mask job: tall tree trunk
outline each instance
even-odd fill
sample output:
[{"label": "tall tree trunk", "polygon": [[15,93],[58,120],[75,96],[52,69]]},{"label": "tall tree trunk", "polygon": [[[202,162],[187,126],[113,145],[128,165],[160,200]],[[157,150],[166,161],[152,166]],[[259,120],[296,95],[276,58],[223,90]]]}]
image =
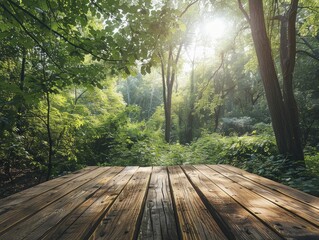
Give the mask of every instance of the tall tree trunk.
[{"label": "tall tree trunk", "polygon": [[[263,5],[262,0],[249,0],[249,15],[244,11],[240,0],[238,0],[240,6],[249,22],[250,22],[253,40],[258,60],[260,72],[262,79],[266,95],[266,97],[278,148],[280,153],[291,158],[296,162],[300,160],[300,163],[303,163],[303,155],[299,131],[299,127],[297,106],[294,97],[292,85],[292,79],[295,61],[295,52],[296,50],[295,37],[292,36],[295,35],[295,21],[296,17],[294,14],[298,4],[298,0],[292,0],[291,8],[289,16],[289,29],[285,30],[285,34],[287,34],[289,41],[291,41],[289,46],[285,45],[289,42],[282,42],[281,49],[282,51],[287,52],[287,58],[285,58],[283,62],[285,67],[282,68],[284,74],[283,95],[281,91],[271,51],[270,41],[267,35],[264,16]],[[290,50],[282,49],[284,47]],[[296,130],[291,129],[296,127]]]},{"label": "tall tree trunk", "polygon": [[52,172],[52,166],[53,148],[53,143],[51,131],[51,124],[50,119],[51,107],[50,96],[49,92],[46,92],[47,109],[46,120],[46,124],[48,140],[49,147],[48,156],[48,169],[47,176],[46,180],[49,180]]},{"label": "tall tree trunk", "polygon": [[24,93],[25,78],[26,60],[26,50],[24,47],[22,50],[22,57],[21,66],[20,77],[19,88],[21,92],[21,95],[19,103],[16,124],[18,130],[18,134],[22,135],[23,133],[22,127],[23,128],[22,118],[25,113],[24,101],[23,98],[22,94]]},{"label": "tall tree trunk", "polygon": [[166,72],[165,69],[164,61],[162,58],[162,74],[163,94],[164,109],[165,115],[165,141],[169,143],[170,141],[171,118],[171,100],[172,92],[169,91],[171,83],[171,76],[172,56],[172,47],[169,48],[167,63],[166,68]]},{"label": "tall tree trunk", "polygon": [[151,116],[151,115],[153,104],[154,93],[155,89],[153,85],[152,88],[150,98],[149,108],[147,114],[147,118],[150,118]]},{"label": "tall tree trunk", "polygon": [[163,54],[159,54],[161,61],[162,85],[163,83],[163,97],[165,116],[165,141],[169,143],[171,139],[171,131],[172,119],[171,114],[172,100],[173,88],[176,76],[177,65],[178,63],[182,48],[183,44],[182,42],[178,47],[175,58],[174,60],[173,52],[173,48],[171,45],[169,48],[167,62],[165,71],[165,63]]},{"label": "tall tree trunk", "polygon": [[217,132],[219,125],[219,123],[221,111],[222,106],[220,105],[218,105],[214,110],[214,132]]},{"label": "tall tree trunk", "polygon": [[193,139],[194,118],[195,108],[194,104],[195,102],[195,56],[192,61],[192,67],[191,76],[190,87],[189,106],[189,110],[187,118],[186,131],[186,143],[190,143]]},{"label": "tall tree trunk", "polygon": [[296,48],[296,30],[295,26],[298,4],[298,0],[292,0],[290,7],[288,11],[285,15],[281,17],[280,55],[281,63],[281,67],[283,79],[283,97],[285,109],[287,114],[289,131],[291,135],[291,139],[289,147],[289,151],[292,155],[295,160],[303,160],[304,158],[301,137],[301,132],[299,122],[299,114],[297,104],[294,96],[293,87],[293,75],[295,66]]},{"label": "tall tree trunk", "polygon": [[166,103],[165,122],[165,141],[169,143],[171,139],[171,132],[172,118],[171,114],[172,102],[172,90],[174,90],[170,87],[173,85],[169,84],[167,86],[167,90]]}]

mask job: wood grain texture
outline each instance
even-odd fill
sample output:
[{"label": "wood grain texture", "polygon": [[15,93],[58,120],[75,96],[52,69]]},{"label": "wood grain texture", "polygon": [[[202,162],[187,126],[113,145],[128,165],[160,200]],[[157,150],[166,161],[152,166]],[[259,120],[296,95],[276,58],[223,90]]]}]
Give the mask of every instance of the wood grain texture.
[{"label": "wood grain texture", "polygon": [[0,235],[9,229],[9,228],[18,223],[35,214],[47,206],[80,187],[86,183],[91,181],[99,176],[110,168],[98,168],[92,171],[87,174],[81,176],[65,184],[59,186],[32,199],[25,204],[19,205],[4,213],[0,215]]},{"label": "wood grain texture", "polygon": [[242,187],[235,182],[225,177],[207,166],[201,165],[195,167],[198,169],[206,176],[212,181],[220,188],[253,214],[259,219],[266,224],[278,234],[284,238],[297,238],[306,237],[310,239],[314,238],[319,237],[319,229],[308,222],[291,213],[262,197]]},{"label": "wood grain texture", "polygon": [[319,209],[319,198],[298,190],[279,183],[269,179],[265,178],[262,177],[255,174],[249,173],[241,169],[228,165],[219,165],[230,170],[244,177],[263,185],[273,190],[281,193],[296,199],[297,200],[305,203],[312,207]]},{"label": "wood grain texture", "polygon": [[240,186],[244,187],[249,190],[274,203],[279,206],[289,211],[310,222],[319,228],[319,218],[315,216],[319,216],[319,209],[315,208],[288,196],[276,191],[262,185],[235,173],[234,172],[219,166],[212,166],[213,170],[220,172],[224,176],[239,184]]},{"label": "wood grain texture", "polygon": [[49,205],[42,211],[38,212],[27,219],[17,224],[4,234],[0,237],[7,239],[13,238],[16,240],[29,239],[27,240],[37,239],[41,238],[45,232],[57,225],[60,221],[71,213],[75,209],[84,202],[92,196],[102,187],[114,177],[122,168],[111,168],[104,172],[95,178],[94,181],[90,181],[56,201]]},{"label": "wood grain texture", "polygon": [[2,200],[0,206],[0,240],[52,240],[107,239],[113,240],[124,239],[168,240],[173,239],[305,239],[319,239],[319,219],[318,198],[309,195],[270,180],[227,165],[189,165],[187,166],[153,167],[90,167],[75,173],[52,180]]},{"label": "wood grain texture", "polygon": [[148,194],[145,206],[140,230],[139,239],[152,240],[159,240],[163,239],[168,240],[173,240],[178,239],[177,226],[176,224],[173,206],[170,190],[168,175],[166,167],[153,167],[152,175],[148,189]]},{"label": "wood grain texture", "polygon": [[138,167],[127,167],[122,171],[110,181],[102,187],[98,193],[94,195],[85,202],[63,221],[51,232],[46,235],[43,239],[57,239],[61,240],[78,239],[87,239],[95,229],[110,207],[126,185],[136,171],[137,171]]},{"label": "wood grain texture", "polygon": [[230,239],[247,239],[245,240],[254,239],[283,239],[275,233],[248,211],[239,204],[232,198],[211,181],[201,172],[192,166],[183,166],[182,168],[186,173],[195,188],[199,193],[199,194],[206,204],[205,204],[213,215],[218,215],[218,218],[222,223]]},{"label": "wood grain texture", "polygon": [[118,197],[114,202],[96,229],[91,236],[90,239],[119,239],[123,240],[136,238],[138,234],[140,221],[142,216],[146,195],[152,169],[151,167],[141,167],[134,175],[122,191]]},{"label": "wood grain texture", "polygon": [[175,207],[177,212],[178,220],[179,220],[180,232],[182,239],[205,239],[209,240],[216,239],[216,240],[227,239],[217,223],[205,206],[188,180],[186,176],[182,170],[178,165],[173,167],[168,167]]},{"label": "wood grain texture", "polygon": [[82,175],[87,174],[91,171],[98,168],[98,167],[94,166],[90,166],[80,170],[64,176],[59,177],[43,183],[37,185],[2,199],[0,199],[0,204],[1,208],[0,210],[0,214],[3,213],[5,208],[9,208],[9,207],[13,208],[14,205],[21,204],[30,200],[31,199],[47,192],[54,188],[55,188],[77,178],[78,177]]}]

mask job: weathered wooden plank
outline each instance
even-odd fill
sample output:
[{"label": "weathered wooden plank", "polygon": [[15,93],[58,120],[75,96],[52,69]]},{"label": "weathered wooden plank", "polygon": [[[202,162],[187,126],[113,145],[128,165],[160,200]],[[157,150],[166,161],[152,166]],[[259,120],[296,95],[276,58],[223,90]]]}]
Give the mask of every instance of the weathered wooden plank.
[{"label": "weathered wooden plank", "polygon": [[72,212],[76,208],[85,201],[93,195],[105,184],[124,168],[119,167],[115,167],[107,171],[100,175],[92,181],[88,182],[75,190],[66,195],[62,198],[54,202],[45,208],[23,221],[18,223],[1,236],[1,238],[6,239],[13,239],[17,240],[28,239],[38,239],[49,229],[58,223],[62,219]]},{"label": "weathered wooden plank", "polygon": [[[19,239],[125,239],[176,239],[226,239],[276,239],[280,238],[301,239],[319,239],[317,199],[313,197],[272,181],[229,166],[184,166],[180,167],[169,167],[169,175],[164,167],[154,167],[151,175],[151,168],[142,168],[137,172],[138,167],[127,167],[121,171],[122,167],[91,169],[50,181],[25,191],[26,195],[19,194],[2,200],[6,204],[0,207],[0,240]],[[268,188],[268,180],[272,184]]]},{"label": "weathered wooden plank", "polygon": [[175,219],[173,206],[172,199],[170,191],[168,175],[166,167],[154,167],[153,169],[151,178],[148,190],[148,194],[144,210],[140,231],[139,239],[148,240],[173,240],[178,239],[177,227]]},{"label": "weathered wooden plank", "polygon": [[268,179],[262,177],[245,171],[234,167],[229,165],[220,165],[221,167],[226,168],[246,178],[270,188],[275,191],[285,194],[299,201],[301,201],[308,204],[313,207],[319,209],[319,198],[313,196],[298,190]]},{"label": "weathered wooden plank", "polygon": [[80,170],[64,176],[59,177],[43,183],[37,185],[2,199],[0,199],[0,214],[8,207],[26,202],[35,197],[63,184],[65,184],[70,181],[73,180],[82,175],[87,174],[91,171],[97,168],[96,166],[91,166]]},{"label": "weathered wooden plank", "polygon": [[220,167],[222,166],[210,166],[211,168],[220,173],[224,176],[253,192],[272,202],[281,207],[286,209],[310,222],[318,227],[319,227],[319,210],[295,199],[281,193],[273,190],[263,185],[250,180],[226,168]]},{"label": "weathered wooden plank", "polygon": [[64,196],[80,187],[86,183],[94,179],[109,169],[109,166],[104,168],[98,168],[67,183],[59,186],[32,199],[27,203],[16,206],[8,211],[0,215],[0,234],[4,232],[9,228],[18,223],[35,214],[42,209],[54,202],[58,200]]},{"label": "weathered wooden plank", "polygon": [[183,169],[199,194],[207,207],[213,215],[218,215],[215,217],[221,221],[224,225],[224,229],[226,229],[228,233],[232,233],[230,238],[235,239],[273,239],[282,239],[281,237],[272,231],[272,230],[239,204],[204,175],[192,166],[182,166]]},{"label": "weathered wooden plank", "polygon": [[128,183],[114,202],[96,229],[91,236],[90,239],[122,239],[120,240],[131,239],[137,237],[139,228],[139,224],[141,219],[147,192],[147,186],[148,186],[152,169],[151,167],[141,167],[134,175],[132,179]]},{"label": "weathered wooden plank", "polygon": [[200,165],[195,167],[199,170],[219,187],[249,211],[283,237],[286,238],[293,238],[314,239],[319,238],[319,229],[303,219],[280,207],[270,201],[243,187],[210,168],[208,166]]},{"label": "weathered wooden plank", "polygon": [[138,167],[127,167],[112,179],[112,180],[108,182],[95,194],[77,208],[67,217],[62,220],[58,225],[53,228],[48,232],[41,239],[46,240],[57,239],[61,240],[80,239],[87,239],[94,230],[101,220],[111,205],[131,178],[136,171],[137,171]]},{"label": "weathered wooden plank", "polygon": [[172,167],[168,167],[170,180],[172,189],[172,193],[177,214],[180,228],[180,234],[183,239],[214,239],[218,240],[227,238],[222,231],[217,223],[209,212],[182,170],[179,166],[174,166]]}]

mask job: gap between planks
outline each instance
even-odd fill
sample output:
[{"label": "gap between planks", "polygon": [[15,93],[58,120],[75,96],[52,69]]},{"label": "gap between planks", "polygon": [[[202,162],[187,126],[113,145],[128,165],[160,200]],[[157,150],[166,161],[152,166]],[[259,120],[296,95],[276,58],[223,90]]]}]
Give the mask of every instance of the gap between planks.
[{"label": "gap between planks", "polygon": [[[25,195],[20,193],[0,201],[0,239],[134,239],[241,239],[276,239],[298,237],[319,238],[317,205],[318,199],[272,181],[227,165],[189,165],[187,166],[153,167],[111,167],[90,168],[47,182],[48,189],[42,184],[24,191]],[[284,206],[288,201],[291,205]]]}]

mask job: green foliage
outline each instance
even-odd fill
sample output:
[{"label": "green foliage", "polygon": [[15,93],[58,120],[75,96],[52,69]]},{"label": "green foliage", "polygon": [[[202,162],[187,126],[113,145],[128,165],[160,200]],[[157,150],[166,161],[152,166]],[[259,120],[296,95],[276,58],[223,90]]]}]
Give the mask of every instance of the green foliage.
[{"label": "green foliage", "polygon": [[[277,150],[273,136],[265,134],[249,136],[235,137],[224,137],[217,134],[207,134],[196,141],[192,143],[188,150],[192,153],[186,162],[194,164],[202,163],[209,164],[229,164],[259,175],[266,177],[312,194],[318,196],[319,196],[319,192],[317,187],[319,183],[318,164],[319,160],[318,151],[314,149],[308,149],[306,152],[306,162],[307,168],[297,167],[294,165],[287,159],[282,156],[277,154]],[[187,147],[184,150],[184,156],[187,156]]]},{"label": "green foliage", "polygon": [[141,110],[138,120],[148,120],[153,114],[158,106],[162,104],[163,101],[162,96],[162,89],[161,82],[157,79],[161,77],[153,73],[145,76],[139,74],[135,77],[131,76],[126,79],[122,80],[118,85],[118,89],[121,93],[125,101],[128,105],[133,105],[140,106]]},{"label": "green foliage", "polygon": [[254,159],[260,157],[270,156],[276,154],[276,147],[274,142],[274,138],[264,135],[257,135],[247,136],[247,135],[239,137],[235,136],[231,137],[222,136],[218,134],[206,134],[200,138],[196,141],[191,144],[191,148],[195,156],[193,157],[194,161],[193,163],[220,163],[222,162],[230,164],[239,163],[243,163],[248,159]]},{"label": "green foliage", "polygon": [[263,122],[258,122],[260,123],[256,123],[253,127],[253,133],[257,134],[262,135],[274,136],[273,130],[271,124],[267,124]]},{"label": "green foliage", "polygon": [[[319,134],[319,89],[315,83],[318,79],[318,14],[316,10],[317,1],[302,1],[298,21],[298,55],[295,74],[295,91],[300,108],[302,133],[306,150],[306,169],[296,168],[282,156],[278,156],[252,42],[245,28],[247,22],[243,20],[241,12],[230,3],[216,2],[214,6],[207,2],[192,6],[184,13],[189,1],[108,1],[63,1],[24,0],[18,1],[0,1],[0,167],[10,179],[12,170],[32,169],[42,175],[48,170],[48,153],[52,139],[53,176],[80,168],[86,165],[138,165],[142,166],[188,164],[230,164],[301,189],[317,195],[319,168],[318,138]],[[180,62],[172,68],[176,73],[172,99],[172,145],[163,141],[164,120],[163,91],[160,62],[165,66],[170,63],[164,58],[171,47],[174,61],[179,44],[183,45]],[[218,48],[209,49],[210,39],[198,39],[195,25],[203,19],[213,17],[217,8],[232,18],[233,32],[229,33],[226,41],[219,41]],[[272,39],[274,43],[278,40],[278,29],[274,26]],[[186,64],[192,63],[192,70],[181,73]],[[196,53],[197,48],[208,54]],[[157,54],[163,50],[162,60]],[[274,56],[278,56],[278,51],[274,51]],[[198,40],[191,39],[195,34]]]},{"label": "green foliage", "polygon": [[195,154],[194,155],[190,163],[217,163],[220,158],[219,154],[223,151],[224,143],[223,138],[221,135],[217,134],[212,134],[204,133],[201,138],[200,138],[196,141],[193,142],[190,146],[191,151]]},{"label": "green foliage", "polygon": [[319,176],[319,157],[318,146],[316,147],[311,147],[307,146],[305,150],[305,160],[307,168],[310,171],[314,174],[318,176]]},{"label": "green foliage", "polygon": [[252,131],[253,119],[250,119],[252,118],[245,116],[247,117],[235,118],[222,118],[222,122],[221,131],[222,132],[227,135],[229,135],[232,133],[236,133],[240,135],[251,132]]},{"label": "green foliage", "polygon": [[0,164],[0,168],[3,168],[8,177],[12,180],[11,171],[12,169],[16,169],[21,170],[29,168],[34,168],[37,163],[32,157],[26,148],[25,137],[18,134],[17,129],[13,129],[16,130],[12,132],[4,131],[1,138],[0,145],[0,157],[1,161]]}]

